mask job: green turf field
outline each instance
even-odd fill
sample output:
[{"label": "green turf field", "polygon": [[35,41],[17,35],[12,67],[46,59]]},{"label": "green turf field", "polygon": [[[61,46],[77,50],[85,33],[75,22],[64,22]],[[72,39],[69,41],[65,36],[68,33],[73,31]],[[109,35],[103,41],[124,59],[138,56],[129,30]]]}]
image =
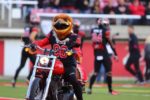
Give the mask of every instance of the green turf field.
[{"label": "green turf field", "polygon": [[[138,86],[134,86],[130,87],[130,85],[126,85],[122,86],[114,86],[114,89],[120,92],[120,94],[116,96],[113,96],[107,93],[107,87],[103,86],[105,87],[100,86],[102,87],[94,87],[93,90],[93,94],[91,95],[84,94],[84,100],[149,100],[150,98],[150,87]],[[26,91],[27,87],[25,86],[17,86],[16,88],[12,88],[9,83],[5,85],[0,85],[0,97],[4,97],[19,98],[23,98],[21,99],[25,98]],[[0,82],[0,83],[4,83],[2,82]]]}]

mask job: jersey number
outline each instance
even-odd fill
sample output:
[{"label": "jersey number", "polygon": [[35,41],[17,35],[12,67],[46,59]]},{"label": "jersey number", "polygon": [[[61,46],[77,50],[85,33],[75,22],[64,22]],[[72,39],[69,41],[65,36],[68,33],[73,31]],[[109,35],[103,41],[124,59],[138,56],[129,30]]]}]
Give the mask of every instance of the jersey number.
[{"label": "jersey number", "polygon": [[60,46],[59,44],[55,44],[54,43],[53,48],[55,52],[54,55],[61,58],[66,58],[67,56],[66,52],[68,49],[68,47],[64,45]]}]

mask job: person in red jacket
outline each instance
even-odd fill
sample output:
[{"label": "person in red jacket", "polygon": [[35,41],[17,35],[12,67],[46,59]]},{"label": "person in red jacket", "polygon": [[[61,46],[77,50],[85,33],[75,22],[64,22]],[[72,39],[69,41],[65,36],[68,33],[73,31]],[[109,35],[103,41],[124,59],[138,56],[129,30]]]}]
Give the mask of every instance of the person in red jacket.
[{"label": "person in red jacket", "polygon": [[139,0],[134,0],[133,3],[132,2],[129,6],[130,13],[133,15],[139,15],[144,16],[145,14],[145,7],[141,4]]},{"label": "person in red jacket", "polygon": [[[133,3],[132,2],[129,6],[129,10],[130,14],[135,15],[139,15],[143,17],[139,20],[133,19],[135,20],[131,20],[130,24],[141,24],[145,21],[143,20],[145,15],[145,7],[141,4],[139,0],[134,0]],[[141,22],[142,23],[140,23],[140,22]]]}]

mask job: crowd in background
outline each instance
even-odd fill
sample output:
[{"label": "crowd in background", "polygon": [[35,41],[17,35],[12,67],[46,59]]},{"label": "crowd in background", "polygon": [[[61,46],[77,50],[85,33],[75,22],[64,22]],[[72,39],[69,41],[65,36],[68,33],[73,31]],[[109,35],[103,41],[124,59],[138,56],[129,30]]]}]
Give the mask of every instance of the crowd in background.
[{"label": "crowd in background", "polygon": [[58,13],[61,10],[63,10],[63,12],[72,13],[88,13],[105,14],[128,14],[139,15],[144,16],[146,14],[150,14],[150,1],[148,0],[38,0],[39,4],[38,7],[41,8],[48,8],[54,9],[52,10],[57,9]]},{"label": "crowd in background", "polygon": [[[146,15],[150,14],[150,1],[148,0],[38,0],[38,8],[40,9],[44,9],[49,12],[54,13],[83,13],[100,14],[112,14],[110,15],[118,14],[122,14],[139,15],[143,17],[139,20],[130,20],[126,21],[126,20],[121,23],[124,24],[128,24],[126,23],[135,24],[141,24],[139,25],[146,24],[150,24],[150,21],[147,20],[145,16]],[[26,7],[30,8],[32,6],[30,5],[26,5]],[[115,24],[115,21],[111,21],[112,24]]]}]

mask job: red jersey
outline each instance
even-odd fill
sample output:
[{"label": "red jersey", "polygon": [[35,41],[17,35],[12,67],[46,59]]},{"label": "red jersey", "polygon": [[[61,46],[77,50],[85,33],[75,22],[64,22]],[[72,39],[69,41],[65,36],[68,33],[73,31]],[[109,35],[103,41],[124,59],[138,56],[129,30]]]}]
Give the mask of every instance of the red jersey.
[{"label": "red jersey", "polygon": [[69,35],[63,40],[59,40],[55,32],[52,30],[47,37],[41,40],[35,42],[35,44],[39,45],[40,46],[44,46],[50,44],[53,50],[56,51],[54,55],[57,56],[61,61],[62,59],[62,62],[70,60],[73,60],[71,61],[75,60],[75,59],[74,55],[70,56],[67,56],[66,51],[69,50],[75,50],[75,48],[77,48],[79,49],[75,52],[77,52],[76,54],[80,54],[78,52],[80,52],[79,48],[80,49],[80,47],[81,39],[79,38],[77,34],[72,33]]}]

